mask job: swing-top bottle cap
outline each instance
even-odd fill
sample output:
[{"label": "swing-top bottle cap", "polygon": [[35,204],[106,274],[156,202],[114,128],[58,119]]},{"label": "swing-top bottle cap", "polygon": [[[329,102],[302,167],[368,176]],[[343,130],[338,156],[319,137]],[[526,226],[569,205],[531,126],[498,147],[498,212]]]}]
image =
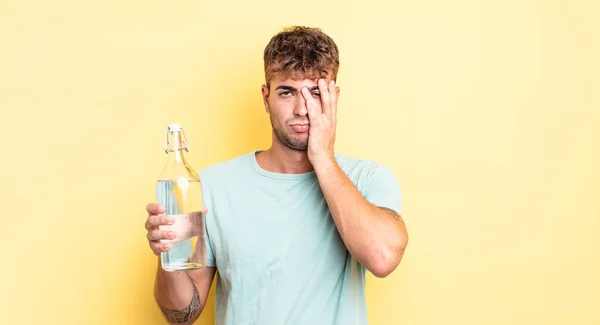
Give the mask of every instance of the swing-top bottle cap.
[{"label": "swing-top bottle cap", "polygon": [[165,130],[164,141],[164,149],[167,154],[169,151],[169,138],[168,134],[171,132],[175,132],[178,134],[171,134],[171,138],[173,138],[174,143],[180,141],[180,144],[176,145],[186,151],[189,151],[187,144],[187,140],[183,129],[180,124],[167,124],[167,130]]},{"label": "swing-top bottle cap", "polygon": [[180,124],[168,124],[168,126],[167,127],[169,131],[181,131],[181,128]]}]

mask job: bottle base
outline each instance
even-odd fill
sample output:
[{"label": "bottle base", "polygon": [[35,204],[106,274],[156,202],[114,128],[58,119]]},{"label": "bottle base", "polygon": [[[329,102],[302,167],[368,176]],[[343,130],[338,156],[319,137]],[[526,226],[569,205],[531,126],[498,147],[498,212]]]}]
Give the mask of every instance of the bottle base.
[{"label": "bottle base", "polygon": [[172,265],[174,264],[168,265],[162,265],[162,267],[165,271],[170,272],[183,271],[199,269],[206,267],[207,266],[199,263],[184,263],[182,264],[178,264]]}]

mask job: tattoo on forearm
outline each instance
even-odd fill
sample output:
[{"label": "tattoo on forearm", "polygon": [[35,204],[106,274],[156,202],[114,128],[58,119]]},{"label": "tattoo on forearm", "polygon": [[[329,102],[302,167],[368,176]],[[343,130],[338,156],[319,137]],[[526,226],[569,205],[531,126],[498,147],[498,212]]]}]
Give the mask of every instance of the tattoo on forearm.
[{"label": "tattoo on forearm", "polygon": [[160,307],[167,320],[172,323],[180,324],[185,323],[197,316],[200,310],[200,299],[199,294],[197,290],[196,285],[193,285],[193,293],[192,298],[188,306],[183,309],[177,310],[168,309],[161,306]]},{"label": "tattoo on forearm", "polygon": [[383,207],[381,207],[379,208],[383,210],[386,212],[394,218],[398,220],[405,226],[404,220],[403,219],[400,214],[399,214],[395,211],[391,209]]}]

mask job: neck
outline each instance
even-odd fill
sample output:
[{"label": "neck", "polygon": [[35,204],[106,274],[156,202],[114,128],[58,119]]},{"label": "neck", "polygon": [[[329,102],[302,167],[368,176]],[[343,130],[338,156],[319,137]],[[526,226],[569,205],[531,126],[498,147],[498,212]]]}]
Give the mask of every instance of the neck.
[{"label": "neck", "polygon": [[307,151],[299,151],[291,149],[283,145],[273,136],[274,138],[270,148],[257,154],[256,158],[260,167],[270,172],[289,174],[295,174],[306,173],[314,170],[314,169],[308,157]]}]

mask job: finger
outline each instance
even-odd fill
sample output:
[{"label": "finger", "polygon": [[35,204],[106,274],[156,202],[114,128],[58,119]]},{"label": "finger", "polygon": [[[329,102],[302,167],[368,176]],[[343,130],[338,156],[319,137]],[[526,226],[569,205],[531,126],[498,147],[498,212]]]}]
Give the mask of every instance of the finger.
[{"label": "finger", "polygon": [[330,80],[328,88],[329,88],[330,99],[331,115],[334,119],[335,118],[337,113],[337,105],[339,93],[339,87],[337,87],[334,80]]},{"label": "finger", "polygon": [[316,102],[312,96],[310,92],[307,87],[303,87],[301,91],[303,96],[305,100],[310,122],[310,123],[314,125],[319,122],[318,121],[317,116],[318,118],[318,108]]},{"label": "finger", "polygon": [[148,230],[147,236],[148,240],[152,241],[169,240],[174,239],[178,236],[176,232],[171,230],[166,230],[154,229],[149,231]]},{"label": "finger", "polygon": [[326,115],[330,115],[331,111],[331,98],[332,92],[331,94],[329,89],[328,89],[326,81],[323,79],[319,79],[318,81],[318,85],[320,94],[321,102],[322,113]]},{"label": "finger", "polygon": [[175,222],[175,218],[174,216],[164,215],[161,216],[157,215],[152,215],[148,217],[148,218],[145,225],[146,229],[150,230],[154,227],[162,225],[171,225]]},{"label": "finger", "polygon": [[171,248],[171,244],[167,243],[161,243],[151,242],[150,245],[151,248],[156,255],[158,255],[162,252],[166,252],[170,250]]},{"label": "finger", "polygon": [[164,212],[165,210],[165,208],[159,204],[155,203],[151,203],[147,205],[146,209],[149,215],[159,214]]}]

